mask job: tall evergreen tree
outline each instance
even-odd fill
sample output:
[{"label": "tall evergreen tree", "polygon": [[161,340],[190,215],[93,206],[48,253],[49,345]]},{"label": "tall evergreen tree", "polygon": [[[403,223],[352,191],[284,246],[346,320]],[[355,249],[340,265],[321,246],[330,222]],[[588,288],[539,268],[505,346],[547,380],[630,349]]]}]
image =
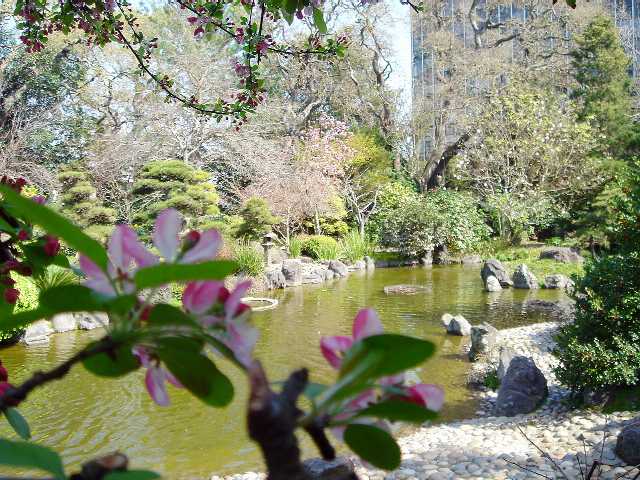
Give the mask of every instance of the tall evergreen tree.
[{"label": "tall evergreen tree", "polygon": [[100,241],[105,241],[110,234],[116,221],[116,213],[114,209],[106,207],[97,197],[96,190],[92,185],[88,173],[80,161],[61,168],[58,179],[62,186],[63,190],[61,197],[61,212],[80,226],[84,228],[87,234]]},{"label": "tall evergreen tree", "polygon": [[606,143],[609,153],[617,158],[625,157],[639,146],[638,137],[632,117],[632,108],[630,68],[630,61],[621,44],[618,31],[610,18],[603,16],[596,16],[580,36],[576,38],[577,48],[571,52],[577,85],[573,93],[574,98],[579,99],[581,106],[580,119],[590,119],[598,125],[606,136]]},{"label": "tall evergreen tree", "polygon": [[202,170],[198,170],[179,160],[161,160],[147,163],[141,171],[133,187],[137,212],[133,219],[135,224],[144,236],[150,235],[156,216],[163,210],[167,208],[174,208],[181,212],[185,219],[188,228],[201,229],[209,227],[217,218],[220,214],[218,206],[219,197],[214,186],[210,181],[210,174]]}]

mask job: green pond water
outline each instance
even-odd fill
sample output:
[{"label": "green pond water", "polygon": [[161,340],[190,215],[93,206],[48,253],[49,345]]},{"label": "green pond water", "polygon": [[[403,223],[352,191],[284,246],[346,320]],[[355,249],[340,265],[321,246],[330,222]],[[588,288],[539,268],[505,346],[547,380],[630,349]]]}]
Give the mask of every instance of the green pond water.
[{"label": "green pond water", "polygon": [[[377,309],[387,331],[412,335],[434,341],[438,353],[419,370],[423,381],[439,384],[446,389],[446,402],[440,418],[444,421],[471,417],[477,407],[464,383],[469,365],[461,352],[465,339],[445,335],[439,317],[446,312],[463,314],[472,324],[486,321],[501,329],[546,320],[542,314],[523,312],[523,301],[532,298],[557,299],[559,294],[553,291],[506,290],[497,294],[484,293],[478,267],[448,266],[428,268],[378,269],[374,272],[357,272],[346,278],[323,284],[292,288],[268,294],[281,302],[276,309],[253,314],[254,321],[262,333],[255,355],[263,361],[271,380],[284,379],[291,370],[304,366],[310,368],[314,381],[331,381],[335,375],[321,356],[318,345],[321,335],[349,334],[354,313],[363,306],[371,306]],[[99,379],[77,366],[63,381],[38,389],[20,409],[31,424],[35,441],[59,451],[70,468],[96,456],[118,450],[128,455],[134,468],[154,469],[171,479],[204,479],[215,473],[230,473],[262,468],[259,453],[244,432],[244,415],[247,392],[246,379],[229,365],[222,365],[237,389],[232,406],[221,410],[207,407],[183,391],[170,387],[171,406],[163,408],[152,403],[144,389],[142,371],[117,380]],[[54,334],[49,345],[25,347],[18,345],[0,350],[0,358],[8,369],[13,383],[20,382],[36,369],[45,369],[55,365],[90,340],[101,335],[100,331]],[[415,295],[385,295],[382,287],[394,284],[417,284],[427,286],[426,290]],[[0,437],[12,436],[5,423],[0,422]],[[317,456],[305,438],[303,445],[306,455]]]}]

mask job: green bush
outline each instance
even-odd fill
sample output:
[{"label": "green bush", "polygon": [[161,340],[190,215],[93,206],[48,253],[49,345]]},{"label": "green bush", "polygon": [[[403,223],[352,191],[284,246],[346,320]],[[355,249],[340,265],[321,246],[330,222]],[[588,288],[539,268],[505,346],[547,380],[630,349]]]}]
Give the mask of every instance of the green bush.
[{"label": "green bush", "polygon": [[52,265],[47,268],[45,272],[41,275],[34,277],[33,282],[38,291],[42,291],[50,288],[76,284],[79,283],[79,277],[71,270]]},{"label": "green bush", "polygon": [[366,256],[372,256],[376,247],[373,241],[366,236],[361,236],[358,231],[353,230],[347,234],[340,242],[341,257],[351,262],[361,260]]},{"label": "green bush", "polygon": [[316,260],[334,260],[339,258],[340,254],[340,247],[337,241],[331,237],[320,235],[314,235],[304,238],[302,248],[302,253]]},{"label": "green bush", "polygon": [[640,252],[633,252],[626,255],[613,255],[588,263],[585,268],[585,275],[577,282],[576,311],[575,322],[562,326],[557,337],[557,355],[561,361],[556,373],[560,381],[574,390],[579,391],[587,388],[604,389],[621,386],[633,386],[640,383],[640,293]]},{"label": "green bush", "polygon": [[239,213],[242,221],[237,230],[236,237],[249,240],[261,240],[264,235],[271,231],[271,227],[279,221],[271,212],[266,201],[263,199],[254,197],[249,199],[242,208]]},{"label": "green bush", "polygon": [[288,247],[288,251],[291,258],[297,258],[301,256],[303,248],[304,240],[300,237],[295,237],[290,238]]},{"label": "green bush", "polygon": [[233,259],[238,263],[238,272],[253,277],[257,277],[263,274],[265,269],[264,259],[263,255],[254,248],[254,246],[247,242],[243,242],[234,246],[233,251]]}]

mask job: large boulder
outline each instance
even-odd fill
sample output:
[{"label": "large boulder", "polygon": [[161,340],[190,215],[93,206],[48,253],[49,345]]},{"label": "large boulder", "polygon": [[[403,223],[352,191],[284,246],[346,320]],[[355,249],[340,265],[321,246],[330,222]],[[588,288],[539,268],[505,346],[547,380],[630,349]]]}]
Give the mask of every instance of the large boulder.
[{"label": "large boulder", "polygon": [[77,329],[77,320],[72,313],[62,313],[54,316],[51,320],[53,330],[57,333],[61,333]]},{"label": "large boulder", "polygon": [[26,345],[35,345],[49,342],[49,337],[54,331],[50,321],[46,320],[39,320],[28,325],[21,340],[22,343]]},{"label": "large boulder", "polygon": [[107,315],[103,313],[81,313],[77,314],[78,318],[78,328],[82,330],[92,330],[98,328],[105,327],[109,325],[109,319]]},{"label": "large boulder", "polygon": [[442,325],[446,328],[444,329],[448,328],[449,323],[453,320],[454,316],[448,313],[444,313],[441,317],[441,319]]},{"label": "large boulder", "polygon": [[434,262],[433,256],[433,252],[434,251],[430,250],[426,252],[425,253],[421,259],[420,257],[420,264],[424,266],[431,266]]},{"label": "large boulder", "polygon": [[499,260],[495,259],[486,260],[481,271],[481,276],[484,283],[486,284],[487,278],[490,276],[494,276],[499,282],[502,287],[508,287],[512,285],[512,282],[505,268]]},{"label": "large boulder", "polygon": [[524,356],[517,356],[512,359],[508,368],[503,378],[498,392],[496,404],[496,414],[509,417],[532,412],[544,401],[548,394],[547,382],[543,374],[532,359]]},{"label": "large boulder", "polygon": [[537,279],[533,273],[528,269],[527,265],[521,263],[516,269],[513,274],[512,278],[513,282],[513,287],[520,289],[536,289],[539,287]]},{"label": "large boulder", "polygon": [[545,276],[543,287],[549,289],[562,289],[569,290],[573,288],[574,284],[572,280],[566,276],[561,274],[554,274]]},{"label": "large boulder", "polygon": [[317,458],[305,460],[302,465],[309,480],[350,480],[357,478],[355,474],[354,465],[350,459],[342,457],[338,457],[330,461]]},{"label": "large boulder", "polygon": [[359,260],[352,263],[352,264],[348,266],[348,269],[353,271],[362,270],[366,269],[366,262],[363,260]]},{"label": "large boulder", "polygon": [[448,334],[459,336],[466,336],[470,335],[471,331],[471,324],[461,315],[455,315],[449,322],[446,326],[446,330]]},{"label": "large boulder", "polygon": [[501,382],[505,376],[508,369],[511,363],[516,354],[513,350],[507,347],[501,347],[499,353],[498,365],[497,370],[497,377]]},{"label": "large boulder", "polygon": [[492,275],[488,276],[485,283],[485,287],[486,291],[491,292],[497,292],[502,290],[502,287],[500,283],[496,277]]},{"label": "large boulder", "polygon": [[575,315],[575,305],[573,301],[566,299],[558,301],[550,301],[539,299],[532,299],[524,302],[523,307],[527,312],[533,311],[542,312],[547,315],[551,316],[558,320],[565,321],[572,321]]},{"label": "large boulder", "polygon": [[471,347],[469,353],[469,359],[472,361],[476,361],[482,356],[487,354],[494,348],[497,338],[497,329],[487,323],[481,325],[472,327],[470,331],[471,339]]},{"label": "large boulder", "polygon": [[322,265],[312,264],[304,264],[303,267],[302,284],[317,283],[322,283],[325,279],[325,273],[328,269]]},{"label": "large boulder", "polygon": [[624,427],[618,436],[616,445],[615,452],[623,461],[629,465],[640,465],[640,417],[638,417],[630,424]]},{"label": "large boulder", "polygon": [[329,263],[328,268],[334,272],[336,276],[342,277],[346,277],[348,274],[348,269],[346,265],[342,262],[339,260],[331,260]]},{"label": "large boulder", "polygon": [[281,267],[276,269],[268,270],[264,273],[265,279],[265,283],[268,290],[285,288],[287,281]]},{"label": "large boulder", "polygon": [[296,286],[302,284],[303,268],[302,261],[298,259],[288,259],[283,261],[282,268],[282,272],[285,278],[286,284],[288,286]]},{"label": "large boulder", "polygon": [[579,254],[579,250],[573,248],[565,247],[550,247],[552,248],[547,248],[540,252],[539,259],[550,259],[554,260],[558,262],[567,263],[582,263],[585,259]]}]

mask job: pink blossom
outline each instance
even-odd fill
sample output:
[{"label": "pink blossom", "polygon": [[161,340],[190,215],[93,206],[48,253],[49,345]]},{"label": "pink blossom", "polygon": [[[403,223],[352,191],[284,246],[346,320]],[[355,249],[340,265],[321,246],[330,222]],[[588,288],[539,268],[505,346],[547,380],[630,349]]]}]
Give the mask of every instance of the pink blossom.
[{"label": "pink blossom", "polygon": [[200,281],[187,284],[182,297],[182,303],[185,310],[197,316],[200,323],[205,327],[213,329],[214,335],[230,348],[239,362],[246,366],[250,364],[253,352],[259,333],[247,323],[245,314],[249,312],[250,307],[242,302],[242,297],[247,293],[252,283],[248,281],[239,283],[231,293],[224,286],[223,282],[215,281]]},{"label": "pink blossom", "polygon": [[37,196],[32,197],[32,200],[37,203],[41,205],[43,205],[46,203],[46,199],[44,196],[40,195],[35,195]]},{"label": "pink blossom", "polygon": [[433,411],[438,411],[441,409],[444,402],[444,392],[441,387],[431,384],[420,384],[405,388],[406,396],[402,398],[412,403],[415,403]]},{"label": "pink blossom", "polygon": [[60,244],[57,238],[53,236],[45,236],[45,242],[43,247],[45,255],[52,257],[57,255],[60,249]]},{"label": "pink blossom", "polygon": [[352,346],[354,342],[366,337],[383,333],[383,328],[378,316],[374,309],[366,308],[359,311],[354,320],[352,332],[352,337],[342,336],[323,337],[320,342],[321,352],[330,365],[336,369],[340,368],[344,353]]},{"label": "pink blossom", "polygon": [[258,53],[263,54],[267,52],[269,47],[269,43],[265,40],[261,40],[261,41],[257,43],[256,48],[258,52]]},{"label": "pink blossom", "polygon": [[182,216],[176,209],[167,209],[160,213],[156,221],[152,237],[153,243],[167,261],[177,261],[180,263],[194,263],[211,260],[216,256],[222,244],[222,239],[219,233],[215,229],[208,230],[196,236],[189,232],[182,243],[179,237],[184,221]]},{"label": "pink blossom", "polygon": [[133,354],[137,357],[143,367],[147,369],[145,377],[145,385],[148,392],[154,402],[161,406],[167,406],[170,402],[166,387],[166,381],[178,388],[183,388],[179,381],[170,372],[160,365],[159,361],[151,356],[147,349],[141,346],[137,346],[132,349]]}]

